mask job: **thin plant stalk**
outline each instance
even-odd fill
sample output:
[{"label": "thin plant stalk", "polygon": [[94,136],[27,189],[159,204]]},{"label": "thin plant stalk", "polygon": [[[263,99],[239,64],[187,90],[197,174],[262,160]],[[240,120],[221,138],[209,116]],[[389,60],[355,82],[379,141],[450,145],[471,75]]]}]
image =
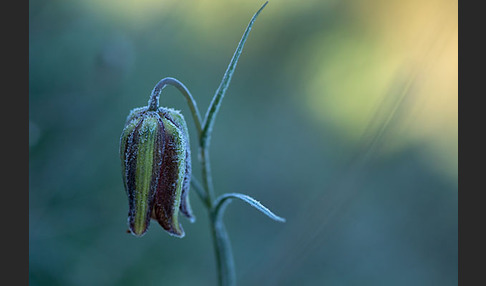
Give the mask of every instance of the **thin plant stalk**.
[{"label": "thin plant stalk", "polygon": [[233,199],[238,199],[249,204],[275,221],[284,222],[286,220],[278,216],[273,213],[256,200],[247,195],[236,193],[227,193],[215,198],[211,172],[211,167],[209,159],[209,151],[211,135],[216,116],[218,112],[223,98],[233,75],[239,58],[242,52],[244,44],[257,17],[269,1],[267,1],[262,6],[254,15],[247,27],[227,68],[220,85],[216,91],[214,96],[202,121],[195,101],[188,89],[178,80],[170,77],[160,80],[154,88],[149,103],[150,110],[156,110],[159,103],[159,96],[163,88],[167,85],[171,85],[175,87],[183,94],[186,99],[192,114],[198,134],[199,152],[199,159],[201,164],[202,180],[202,184],[193,178],[191,184],[193,188],[205,205],[208,211],[211,231],[215,253],[218,275],[218,284],[221,286],[232,286],[236,285],[236,279],[234,261],[229,237],[223,222],[223,214],[226,207]]},{"label": "thin plant stalk", "polygon": [[202,167],[203,182],[206,192],[208,200],[207,204],[209,207],[209,215],[211,226],[211,230],[215,252],[218,272],[218,283],[222,286],[231,286],[236,285],[236,279],[234,263],[230,241],[221,214],[219,210],[227,204],[214,204],[214,189],[212,181],[211,170],[209,159],[209,148],[211,135],[215,119],[220,107],[223,98],[228,87],[247,38],[254,23],[257,17],[267,4],[268,0],[262,6],[253,16],[244,33],[229,64],[221,82],[206,113],[199,139],[200,156]]}]

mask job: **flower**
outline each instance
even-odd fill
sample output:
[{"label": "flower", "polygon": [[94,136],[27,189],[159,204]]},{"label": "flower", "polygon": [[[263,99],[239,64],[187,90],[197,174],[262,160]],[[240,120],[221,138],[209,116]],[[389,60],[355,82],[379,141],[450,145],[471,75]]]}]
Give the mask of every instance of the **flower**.
[{"label": "flower", "polygon": [[120,140],[120,155],[122,163],[122,176],[129,203],[128,222],[129,231],[136,236],[143,236],[148,229],[151,219],[157,220],[160,225],[170,234],[177,237],[184,237],[184,231],[179,222],[179,211],[193,222],[194,218],[189,202],[189,191],[191,175],[191,162],[188,131],[184,118],[180,112],[173,109],[160,107],[155,109],[148,106],[133,109],[128,116]]}]

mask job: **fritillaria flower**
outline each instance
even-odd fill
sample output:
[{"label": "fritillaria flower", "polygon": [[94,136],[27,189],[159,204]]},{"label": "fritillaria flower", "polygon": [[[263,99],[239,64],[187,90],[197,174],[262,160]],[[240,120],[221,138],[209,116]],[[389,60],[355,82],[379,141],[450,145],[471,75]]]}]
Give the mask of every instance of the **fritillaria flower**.
[{"label": "fritillaria flower", "polygon": [[193,222],[194,220],[189,202],[189,191],[191,175],[191,161],[187,126],[181,112],[168,108],[150,106],[133,109],[128,116],[120,140],[120,153],[122,164],[122,170],[123,180],[129,203],[128,222],[129,231],[136,236],[143,236],[148,229],[151,219],[156,220],[169,234],[179,237],[184,237],[184,231],[179,221],[179,211]]}]

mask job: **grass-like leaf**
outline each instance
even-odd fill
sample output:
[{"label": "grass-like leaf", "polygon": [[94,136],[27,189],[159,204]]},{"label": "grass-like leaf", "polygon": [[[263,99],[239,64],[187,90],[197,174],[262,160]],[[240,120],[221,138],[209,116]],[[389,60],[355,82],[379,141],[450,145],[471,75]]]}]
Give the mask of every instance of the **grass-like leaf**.
[{"label": "grass-like leaf", "polygon": [[211,102],[207,112],[204,119],[202,131],[200,141],[201,146],[207,146],[209,142],[216,115],[220,107],[222,100],[229,85],[235,69],[239,58],[242,52],[244,45],[252,27],[257,17],[267,4],[268,2],[267,0],[262,6],[253,16],[245,31],[229,64],[221,82]]},{"label": "grass-like leaf", "polygon": [[221,213],[218,212],[222,212],[227,204],[227,200],[234,199],[239,199],[247,203],[272,219],[279,222],[285,222],[285,219],[275,214],[262,204],[258,201],[251,197],[247,195],[238,193],[227,193],[222,195],[216,200],[214,209],[217,217]]}]

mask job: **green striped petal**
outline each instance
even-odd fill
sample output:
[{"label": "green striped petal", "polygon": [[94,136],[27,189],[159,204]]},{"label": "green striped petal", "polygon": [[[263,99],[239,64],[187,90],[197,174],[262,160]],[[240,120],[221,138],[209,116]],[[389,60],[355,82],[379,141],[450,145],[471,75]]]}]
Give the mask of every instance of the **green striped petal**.
[{"label": "green striped petal", "polygon": [[158,184],[158,175],[160,171],[160,163],[163,152],[163,141],[164,133],[160,118],[156,112],[148,112],[147,113],[130,121],[122,135],[122,150],[125,150],[124,155],[124,183],[129,199],[129,217],[128,219],[129,229],[135,236],[141,236],[147,231],[150,221],[153,205],[153,200]]},{"label": "green striped petal", "polygon": [[133,109],[129,114],[120,141],[120,155],[122,163],[123,182],[129,201],[128,226],[131,233],[137,236],[142,236],[148,229],[151,218],[156,220],[169,234],[179,237],[184,237],[184,231],[179,221],[179,211],[191,221],[195,221],[189,202],[189,190],[191,174],[191,163],[188,132],[186,123],[179,111],[166,108],[160,108],[156,111],[149,111],[147,107]]}]

